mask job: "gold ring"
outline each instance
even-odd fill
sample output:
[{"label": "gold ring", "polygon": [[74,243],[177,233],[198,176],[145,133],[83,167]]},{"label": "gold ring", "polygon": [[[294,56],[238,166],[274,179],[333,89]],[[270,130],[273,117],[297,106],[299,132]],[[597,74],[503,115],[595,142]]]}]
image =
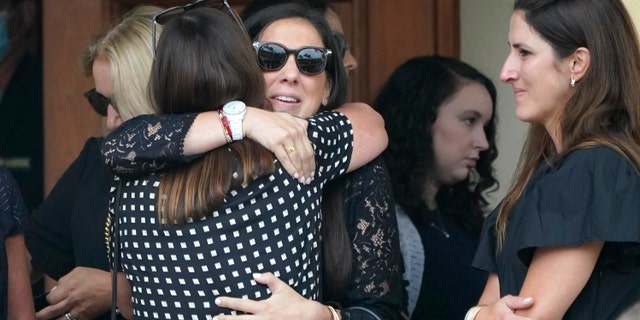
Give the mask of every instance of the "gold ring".
[{"label": "gold ring", "polygon": [[285,148],[286,153],[289,154],[295,152],[297,149],[295,145],[291,145],[291,146]]}]

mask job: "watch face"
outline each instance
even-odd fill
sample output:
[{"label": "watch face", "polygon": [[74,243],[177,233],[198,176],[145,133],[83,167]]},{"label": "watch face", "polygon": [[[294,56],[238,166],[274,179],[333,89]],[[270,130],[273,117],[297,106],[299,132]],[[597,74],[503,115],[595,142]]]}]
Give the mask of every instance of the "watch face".
[{"label": "watch face", "polygon": [[246,110],[246,105],[241,101],[236,101],[238,100],[235,101],[231,101],[224,105],[223,110],[225,113],[230,114],[238,114]]}]

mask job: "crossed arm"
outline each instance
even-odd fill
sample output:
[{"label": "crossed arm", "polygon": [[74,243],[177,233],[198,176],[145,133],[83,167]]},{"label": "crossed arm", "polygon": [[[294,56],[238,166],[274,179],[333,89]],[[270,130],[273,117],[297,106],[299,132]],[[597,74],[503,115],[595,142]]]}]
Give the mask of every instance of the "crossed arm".
[{"label": "crossed arm", "polygon": [[500,300],[500,290],[498,277],[495,273],[490,275],[482,295],[479,301],[479,305],[485,305],[476,316],[475,320],[494,319],[535,319],[542,320],[561,319],[582,290],[586,284],[592,273],[604,243],[600,241],[596,241],[573,247],[553,247],[536,249],[522,288],[519,294],[522,297],[531,297],[536,301],[531,307],[525,309],[514,307],[513,302],[521,303],[522,301],[513,300],[518,297],[507,296]]}]

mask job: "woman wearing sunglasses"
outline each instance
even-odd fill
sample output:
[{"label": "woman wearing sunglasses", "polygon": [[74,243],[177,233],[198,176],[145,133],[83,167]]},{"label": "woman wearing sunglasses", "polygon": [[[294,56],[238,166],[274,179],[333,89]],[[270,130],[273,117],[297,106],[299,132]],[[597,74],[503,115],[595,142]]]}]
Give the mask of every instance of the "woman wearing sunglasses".
[{"label": "woman wearing sunglasses", "polygon": [[[295,121],[300,128],[306,128],[308,138],[312,143],[317,166],[315,177],[301,182],[285,173],[283,164],[251,138],[255,132],[244,129],[256,127],[256,120],[265,114],[294,119],[291,115],[267,112],[258,108],[247,108],[237,99],[258,107],[270,107],[264,96],[264,79],[256,62],[254,49],[238,27],[218,10],[199,8],[184,12],[165,22],[163,33],[158,42],[150,86],[152,98],[161,114],[186,114],[182,128],[191,127],[197,112],[210,111],[207,137],[226,143],[226,147],[213,150],[185,165],[126,181],[113,192],[119,231],[114,234],[119,236],[121,265],[130,283],[135,317],[152,317],[156,314],[171,318],[194,318],[236,312],[213,304],[216,297],[225,294],[257,300],[268,298],[272,291],[268,286],[259,283],[263,272],[272,272],[299,294],[298,300],[317,299],[320,294],[320,203],[322,187],[330,180],[371,160],[386,148],[386,136],[380,116],[366,105],[357,104]],[[336,104],[346,95],[346,83],[337,83],[334,92],[328,84],[325,68],[333,68],[345,74],[339,61],[327,59],[331,51],[323,44],[330,43],[330,30],[320,14],[308,11],[318,25],[307,22],[300,27],[308,31],[320,28],[328,35],[324,40],[316,30],[315,39],[308,47],[298,50],[297,64],[292,60],[296,73],[300,67],[310,77],[321,77],[324,95],[316,94],[300,108],[301,112],[315,104],[316,110],[324,99],[327,105]],[[165,139],[164,125],[146,127],[138,136]],[[310,311],[316,319],[337,314],[332,307],[316,304]],[[127,142],[110,140],[105,143],[105,155],[109,158],[122,151],[120,145]],[[284,144],[278,147],[290,156],[297,154],[304,145]],[[171,131],[170,142],[181,145],[183,132]],[[159,22],[162,15],[172,13],[167,11],[156,15]],[[306,92],[295,97],[303,101]],[[305,85],[320,85],[315,80]]]},{"label": "woman wearing sunglasses", "polygon": [[[94,137],[87,140],[82,151],[60,178],[42,205],[29,216],[29,227],[25,231],[25,240],[31,256],[31,263],[34,269],[45,274],[48,279],[45,288],[46,292],[36,299],[37,319],[110,319],[111,279],[104,234],[112,175],[110,169],[102,163],[99,147],[103,138]],[[93,77],[95,88],[85,93],[85,97],[96,112],[105,118],[105,130],[111,131],[128,119],[140,114],[154,113],[146,91],[153,58],[151,43],[151,17],[162,8],[151,6],[141,6],[131,10],[109,29],[92,40],[85,48],[81,60],[85,75]]]},{"label": "woman wearing sunglasses", "polygon": [[337,50],[333,54],[339,54],[342,58],[344,67],[348,72],[357,69],[358,65],[357,60],[351,51],[351,48],[345,37],[343,27],[340,18],[330,5],[326,0],[253,0],[241,11],[241,17],[246,21],[247,19],[265,8],[285,3],[298,3],[303,4],[317,10],[323,14],[328,24],[331,29],[333,38],[336,43]]},{"label": "woman wearing sunglasses", "polygon": [[[323,215],[323,225],[336,226],[324,228],[324,276],[334,276],[323,287],[325,297],[331,289],[340,296],[330,299],[345,306],[340,317],[358,319],[399,318],[402,293],[395,215],[387,209],[393,207],[386,176],[381,164],[375,163],[348,175],[349,180],[340,182],[349,185],[344,189],[335,189],[331,194],[324,192],[323,210],[327,212],[326,199],[335,198],[333,204],[346,207],[348,216],[333,214]],[[311,14],[308,8],[290,5],[268,10],[257,18],[255,24],[248,24],[250,33],[255,39],[254,48],[260,57],[259,62],[266,80],[268,96],[277,111],[283,111],[305,118],[315,114],[320,108],[327,109],[335,108],[343,102],[346,92],[346,73],[334,51],[335,47],[325,21],[317,13]],[[178,133],[173,140],[182,142],[176,145],[141,133],[140,129],[149,127],[168,128],[157,132],[158,136],[168,135],[183,116],[146,117],[133,119],[111,135],[104,149],[110,164],[123,174],[141,174],[155,169],[170,167],[188,160],[198,146],[199,153],[224,144],[213,141],[218,135],[210,135],[216,124],[214,117],[204,122],[209,113],[200,113],[187,133]],[[231,308],[261,316],[268,315],[258,310],[269,310],[274,317],[304,316],[316,319],[331,319],[332,314],[321,304],[306,299],[270,274],[266,274],[258,281],[269,285],[274,294],[270,299],[259,302],[221,298],[218,302]],[[277,132],[255,129],[245,120],[243,132],[270,149],[269,145],[259,141],[266,140]],[[268,38],[270,31],[283,32],[277,21],[285,22],[283,26],[302,40],[298,44],[285,38]],[[283,150],[287,144],[276,145],[274,151]],[[337,247],[326,244],[329,237]],[[135,154],[134,162],[126,154]],[[329,259],[325,254],[331,250],[333,254]],[[111,153],[115,144],[120,150]],[[357,200],[344,202],[343,197]],[[259,126],[266,126],[267,122],[260,122]],[[298,150],[288,155],[298,155]],[[358,225],[370,226],[362,229]],[[286,116],[284,112],[275,115]],[[258,32],[265,37],[257,37]]]}]

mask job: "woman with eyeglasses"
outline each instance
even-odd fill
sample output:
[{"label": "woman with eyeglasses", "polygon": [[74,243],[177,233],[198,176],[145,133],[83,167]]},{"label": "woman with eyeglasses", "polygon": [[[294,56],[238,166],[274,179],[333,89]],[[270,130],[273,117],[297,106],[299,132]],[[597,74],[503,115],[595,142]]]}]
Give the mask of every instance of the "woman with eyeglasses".
[{"label": "woman with eyeglasses", "polygon": [[[398,319],[401,313],[403,289],[400,267],[400,254],[392,195],[383,162],[376,161],[331,183],[331,189],[323,192],[323,263],[323,301],[334,305],[343,319]],[[322,109],[336,108],[345,99],[339,92],[346,91],[345,71],[335,54],[330,32],[321,26],[326,22],[318,20],[318,14],[309,15],[309,8],[291,5],[267,9],[252,23],[247,24],[250,34],[255,40],[254,45],[265,78],[270,87],[267,91],[273,102],[274,110],[290,113],[303,118],[309,117]],[[162,139],[155,139],[155,135],[140,134],[141,129],[149,127],[169,128],[156,134],[162,136],[171,132],[172,123],[179,120],[180,116],[147,117],[126,123],[109,137],[108,142],[119,149],[117,153],[107,152],[107,159],[121,174],[138,174],[172,166],[189,160],[196,144],[205,151],[222,145],[211,142],[212,120],[200,122],[208,113],[201,113],[196,119],[187,133],[180,133],[176,138],[184,150],[177,149],[178,144],[168,144]],[[262,301],[220,299],[220,304],[233,303],[227,307],[262,316],[267,315],[262,310],[269,310],[271,316],[280,317],[298,315],[318,319],[330,319],[331,314],[320,303],[301,299],[298,294],[269,274],[261,283],[270,284],[272,290],[278,289],[272,298]],[[286,37],[266,38],[270,31],[281,32],[288,28],[290,35],[300,38],[300,42],[290,42]],[[261,141],[273,134],[266,130],[249,138]],[[242,129],[249,134],[255,129],[245,123]],[[326,314],[315,314],[314,310],[323,310]],[[296,24],[278,24],[280,20]],[[107,143],[106,151],[115,150]],[[134,154],[133,163],[127,154]],[[276,149],[283,149],[284,145],[276,145]],[[326,48],[333,51],[328,56]],[[290,33],[293,29],[301,33]]]},{"label": "woman with eyeglasses", "polygon": [[[42,205],[29,216],[29,227],[24,231],[33,269],[43,273],[47,279],[45,286],[46,292],[36,299],[37,319],[109,319],[111,303],[111,277],[105,242],[105,223],[107,215],[112,174],[110,169],[102,162],[99,147],[103,139],[95,137],[87,140],[82,151],[60,178]],[[126,120],[140,114],[147,114],[155,112],[146,93],[149,76],[153,59],[151,41],[151,17],[162,8],[151,6],[141,6],[131,10],[105,32],[97,36],[86,46],[81,58],[82,67],[86,75],[93,77],[95,88],[85,93],[85,97],[96,112],[105,118],[106,131],[113,130]]]},{"label": "woman with eyeglasses", "polygon": [[[370,161],[386,147],[386,135],[380,116],[366,105],[356,104],[295,121],[305,130],[315,152],[316,169],[314,178],[301,181],[285,172],[283,164],[268,150],[252,139],[253,132],[245,132],[245,128],[255,128],[261,114],[294,119],[291,115],[270,112],[271,106],[265,98],[265,80],[256,62],[254,49],[242,29],[220,10],[184,6],[159,13],[154,20],[160,23],[163,14],[174,16],[164,23],[164,30],[158,42],[151,78],[150,93],[160,114],[186,114],[182,128],[189,128],[199,112],[209,111],[212,115],[207,135],[227,145],[206,153],[187,164],[144,176],[123,180],[113,192],[114,221],[118,222],[111,244],[120,241],[120,265],[131,286],[134,317],[203,318],[225,313],[230,314],[243,313],[216,305],[214,300],[222,294],[257,300],[267,299],[273,291],[261,283],[270,277],[263,272],[271,272],[297,292],[299,301],[320,298],[321,271],[320,201],[323,187],[329,181]],[[298,110],[304,112],[313,105],[338,103],[346,94],[346,85],[337,83],[333,89],[328,85],[327,74],[336,67],[345,75],[339,60],[327,59],[331,54],[324,44],[330,42],[330,31],[321,15],[313,11],[308,11],[318,25],[305,22],[300,27],[316,37],[309,45],[295,50],[298,57],[290,62],[297,72],[321,79],[305,79],[305,88],[323,89],[319,95],[316,91]],[[288,55],[274,47],[269,52],[271,67],[275,68]],[[304,312],[331,317],[333,308],[319,304]],[[284,144],[278,147],[291,157],[304,145]],[[105,143],[107,156],[120,152],[117,140]],[[159,137],[163,125],[145,131],[141,135]],[[329,36],[323,39],[315,28],[319,28]],[[295,99],[307,98],[307,92],[300,92]],[[177,135],[170,138],[175,143],[180,143],[181,138]],[[281,90],[280,98],[288,94]],[[257,107],[247,108],[244,103]]]}]

